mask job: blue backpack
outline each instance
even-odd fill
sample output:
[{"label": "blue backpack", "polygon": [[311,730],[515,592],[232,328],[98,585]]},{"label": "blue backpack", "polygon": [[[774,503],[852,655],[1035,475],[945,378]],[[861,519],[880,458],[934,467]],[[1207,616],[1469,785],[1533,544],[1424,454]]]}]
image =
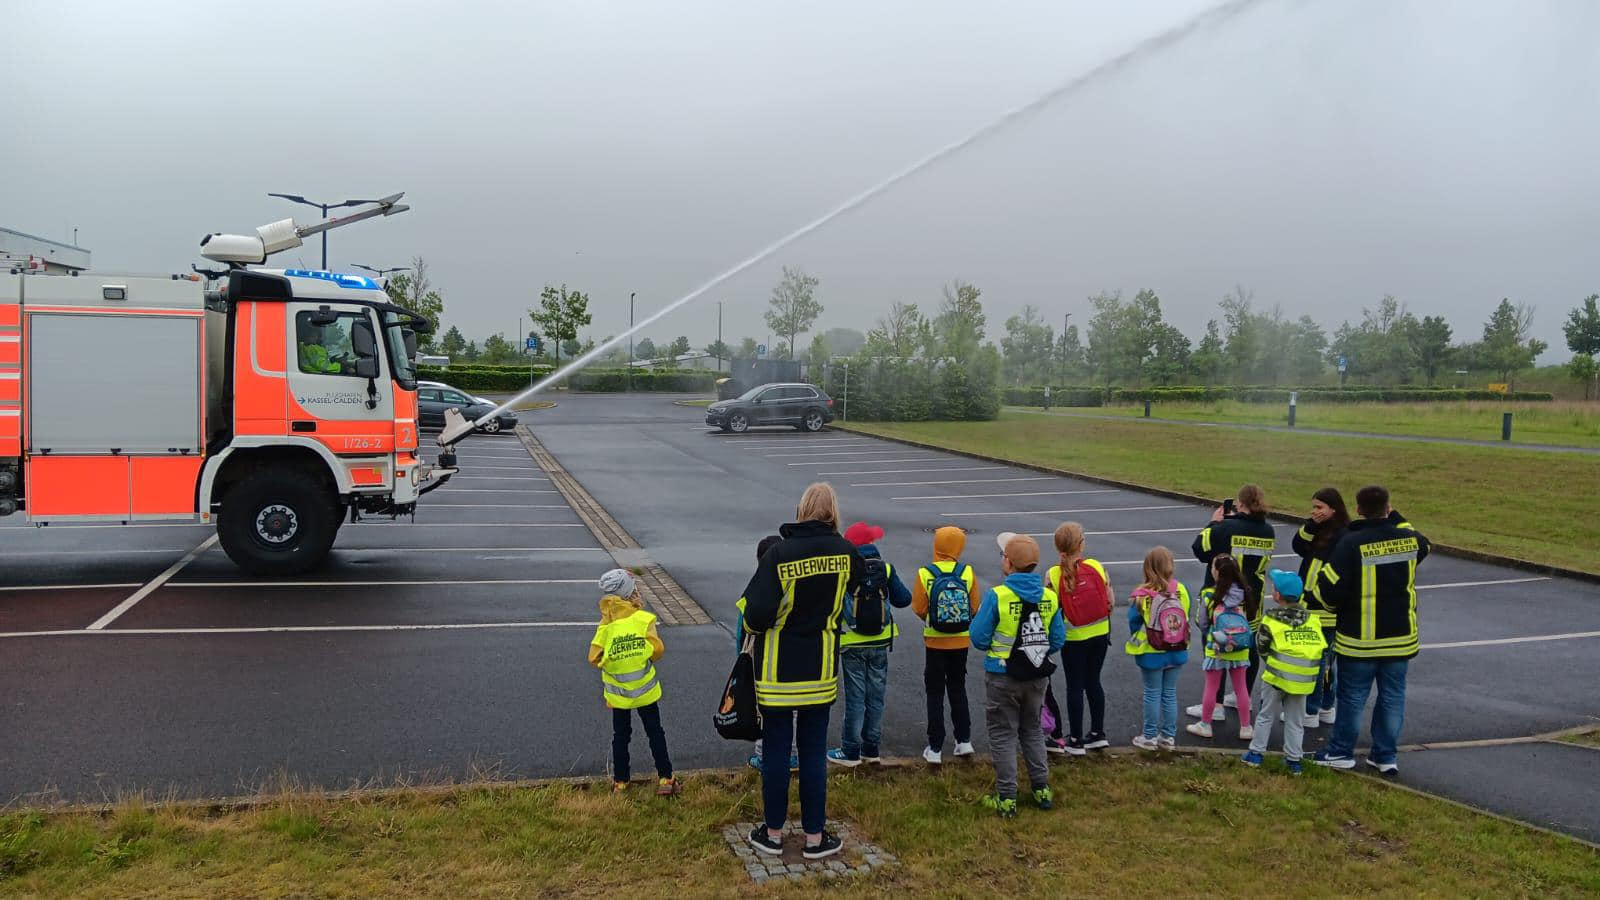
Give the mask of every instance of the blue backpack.
[{"label": "blue backpack", "polygon": [[959,564],[950,572],[944,572],[931,565],[923,568],[932,576],[932,582],[928,590],[929,603],[928,622],[933,629],[942,633],[959,634],[968,631],[972,620],[971,599],[965,577],[968,567],[964,564]]},{"label": "blue backpack", "polygon": [[1220,654],[1251,649],[1254,644],[1254,631],[1245,615],[1232,609],[1225,609],[1216,615],[1209,632],[1209,641],[1214,652]]}]

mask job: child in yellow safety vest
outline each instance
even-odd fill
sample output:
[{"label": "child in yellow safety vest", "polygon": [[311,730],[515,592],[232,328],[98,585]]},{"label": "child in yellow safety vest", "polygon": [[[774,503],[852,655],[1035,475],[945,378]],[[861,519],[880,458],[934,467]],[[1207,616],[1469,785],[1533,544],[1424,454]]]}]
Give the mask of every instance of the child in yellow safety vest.
[{"label": "child in yellow safety vest", "polygon": [[1264,613],[1256,638],[1259,658],[1262,662],[1261,679],[1264,683],[1249,749],[1242,757],[1242,762],[1253,767],[1261,766],[1280,708],[1284,725],[1283,749],[1286,766],[1291,774],[1299,775],[1302,771],[1304,716],[1307,697],[1318,687],[1321,662],[1326,643],[1319,624],[1307,609],[1297,603],[1305,587],[1299,574],[1275,569],[1269,573],[1269,583],[1273,588],[1278,607]]},{"label": "child in yellow safety vest", "polygon": [[589,646],[588,661],[601,671],[604,698],[612,713],[613,733],[612,752],[614,793],[626,790],[631,777],[629,748],[632,732],[632,715],[636,710],[644,726],[659,778],[657,795],[674,797],[679,789],[669,756],[659,708],[662,691],[655,663],[664,654],[664,645],[657,632],[656,615],[643,610],[636,581],[630,572],[619,568],[605,572],[598,581],[604,595],[600,602],[601,621]]}]

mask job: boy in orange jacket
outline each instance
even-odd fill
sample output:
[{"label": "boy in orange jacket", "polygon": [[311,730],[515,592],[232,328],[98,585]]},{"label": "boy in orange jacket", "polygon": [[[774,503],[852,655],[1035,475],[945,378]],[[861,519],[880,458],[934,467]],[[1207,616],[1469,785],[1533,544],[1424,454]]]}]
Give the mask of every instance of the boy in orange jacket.
[{"label": "boy in orange jacket", "polygon": [[[981,602],[977,579],[971,567],[959,561],[965,546],[965,531],[948,525],[936,530],[933,541],[933,562],[919,569],[912,587],[914,612],[924,620],[925,660],[924,680],[927,699],[927,745],[922,756],[931,764],[941,764],[945,734],[944,707],[948,696],[955,740],[954,755],[964,757],[975,752],[971,743],[971,721],[966,690],[966,667],[970,643],[968,627]],[[968,599],[963,613],[960,602],[963,591]]]}]

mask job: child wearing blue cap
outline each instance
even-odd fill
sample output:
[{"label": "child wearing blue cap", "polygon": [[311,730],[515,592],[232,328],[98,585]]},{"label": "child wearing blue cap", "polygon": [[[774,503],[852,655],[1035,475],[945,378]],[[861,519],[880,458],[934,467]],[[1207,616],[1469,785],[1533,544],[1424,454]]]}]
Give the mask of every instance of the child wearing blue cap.
[{"label": "child wearing blue cap", "polygon": [[1282,709],[1284,724],[1283,750],[1286,766],[1291,774],[1302,774],[1305,700],[1319,684],[1321,659],[1327,643],[1318,624],[1298,601],[1304,589],[1302,580],[1297,573],[1274,569],[1268,576],[1279,606],[1264,613],[1255,642],[1262,662],[1261,679],[1266,684],[1260,695],[1251,743],[1241,761],[1253,767],[1261,765],[1275,724]]}]

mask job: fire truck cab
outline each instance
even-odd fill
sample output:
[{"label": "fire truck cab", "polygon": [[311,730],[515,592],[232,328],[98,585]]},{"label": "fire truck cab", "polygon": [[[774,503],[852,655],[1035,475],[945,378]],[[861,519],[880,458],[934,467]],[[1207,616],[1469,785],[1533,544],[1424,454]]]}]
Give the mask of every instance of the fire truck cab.
[{"label": "fire truck cab", "polygon": [[390,303],[380,283],[366,277],[317,271],[238,266],[210,287],[197,276],[39,275],[16,272],[0,276],[0,516],[22,511],[31,523],[133,523],[163,521],[214,523],[222,546],[234,563],[255,574],[298,574],[323,562],[342,523],[364,514],[395,515],[413,512],[419,496],[442,484],[455,470],[430,466],[418,457],[415,355],[416,332],[431,327],[422,317]]}]

